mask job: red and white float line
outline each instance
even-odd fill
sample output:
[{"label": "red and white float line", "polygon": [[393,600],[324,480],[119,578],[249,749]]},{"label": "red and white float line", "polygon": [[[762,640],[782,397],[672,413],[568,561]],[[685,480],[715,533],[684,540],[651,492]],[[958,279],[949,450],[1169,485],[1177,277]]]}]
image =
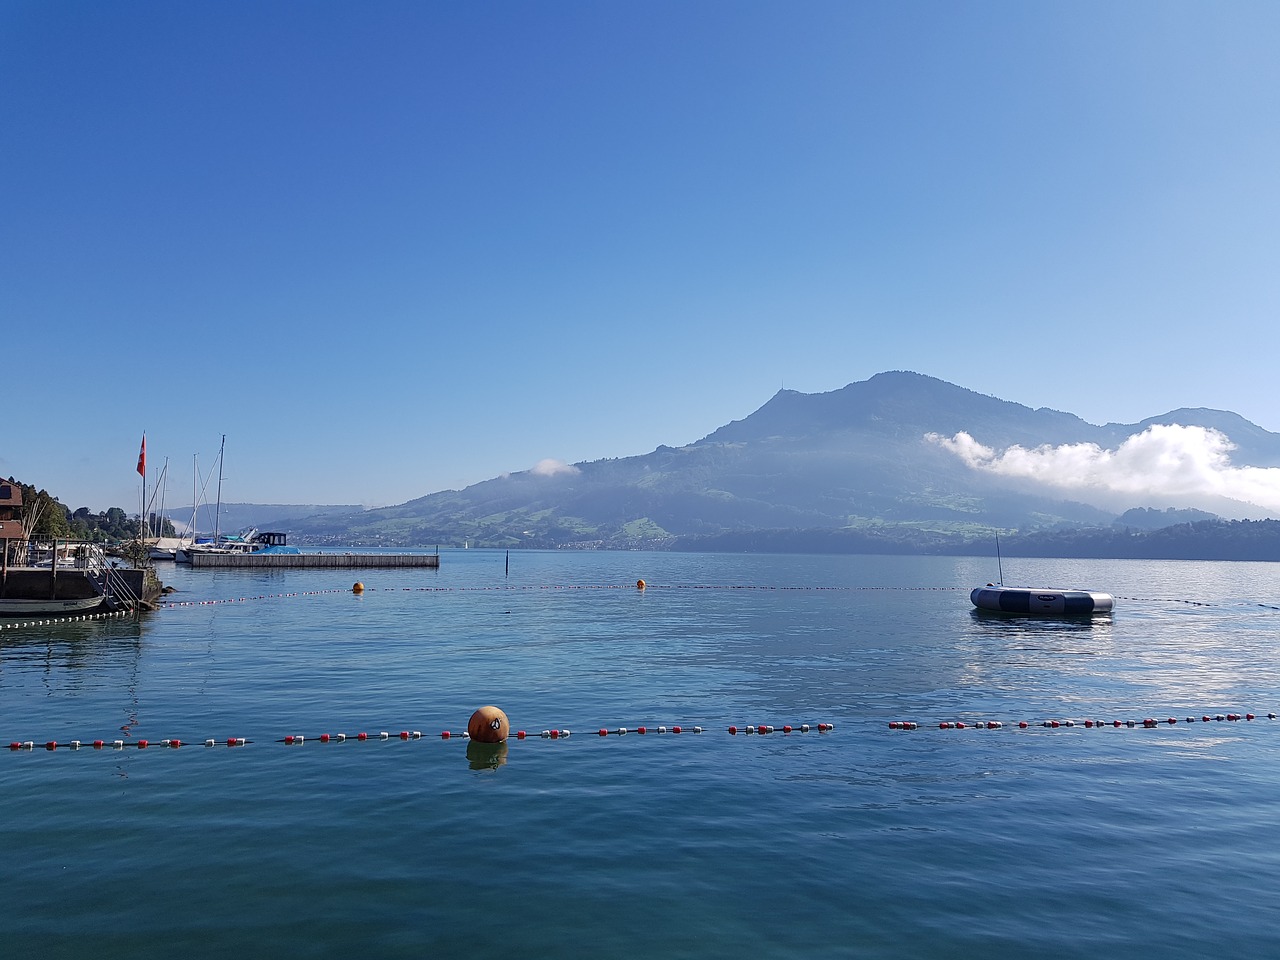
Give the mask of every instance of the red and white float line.
[{"label": "red and white float line", "polygon": [[[157,740],[141,739],[101,739],[60,741],[14,740],[8,743],[10,752],[88,748],[122,750],[129,748],[144,750],[154,747],[176,748],[197,744],[207,747],[241,747],[261,741],[244,737],[228,737],[189,741],[173,738]],[[424,732],[417,730],[403,730],[399,732],[322,733],[318,735],[290,734],[267,742],[298,748],[308,744],[333,744],[423,740]],[[677,736],[684,734],[700,735],[707,731],[701,725],[666,725],[652,726],[643,725],[635,727],[600,727],[593,733],[599,737],[635,735]],[[834,724],[823,722],[815,724],[803,724],[728,726],[727,731],[731,736],[739,733],[754,734],[828,732],[834,731]],[[514,731],[509,739],[523,740],[535,737],[548,740],[567,739],[573,735],[570,729],[554,728],[532,734],[524,730]],[[442,730],[439,735],[440,740],[471,739],[466,731]]]},{"label": "red and white float line", "polygon": [[[945,720],[937,723],[937,728],[944,730],[990,730],[1001,729],[1007,726],[1022,730],[1033,728],[1060,729],[1070,728],[1101,729],[1107,728],[1152,729],[1164,726],[1189,725],[1197,723],[1251,721],[1262,719],[1261,715],[1250,713],[1215,713],[1181,718],[1171,717],[1159,718],[1147,717],[1140,720],[1060,719],[1047,719],[1032,721],[1019,721],[1015,724],[989,720],[951,721]],[[920,724],[912,721],[889,721],[888,729],[908,731],[920,729]],[[1275,721],[1278,715],[1274,712],[1268,712],[1264,718]]]},{"label": "red and white float line", "polygon": [[[380,588],[362,585],[361,595],[366,596],[373,593],[477,593],[611,591],[623,590],[633,593],[638,592],[633,584],[547,584],[517,585],[505,584],[474,587],[398,587]],[[951,592],[967,588],[953,587],[818,586],[792,586],[725,584],[678,584],[662,585],[646,583],[646,590],[711,590],[809,592]],[[163,609],[199,606],[341,593],[346,594],[353,593],[350,588],[332,588],[323,590],[190,601],[167,601],[161,605]]]},{"label": "red and white float line", "polygon": [[[968,588],[951,586],[840,586],[733,584],[655,584],[646,582],[645,590],[710,590],[806,592],[957,592]],[[382,588],[362,586],[361,594],[388,592],[448,593],[617,590],[637,591],[633,584],[568,584],[516,585],[505,584],[479,587],[400,587]],[[329,589],[264,595],[185,601],[166,601],[160,605],[160,609],[171,609],[334,594],[347,594],[353,591],[349,588],[329,588]],[[25,628],[63,623],[137,615],[136,609],[30,620],[0,620],[0,630]],[[1184,603],[1195,606],[1215,606],[1206,602],[1175,598],[1152,598],[1116,597],[1127,601]],[[1257,605],[1277,610],[1264,604]]]},{"label": "red and white float line", "polygon": [[[1273,721],[1279,719],[1274,711],[1264,715],[1249,713],[1219,713],[1185,717],[1145,718],[1141,720],[1051,719],[1010,723],[992,720],[940,721],[935,725],[939,730],[1062,729],[1149,729],[1195,724],[1249,722],[1265,719]],[[189,741],[173,738],[159,739],[104,739],[57,741],[13,740],[8,745],[10,752],[88,748],[99,750],[171,748],[201,744],[206,747],[242,747],[262,741],[244,737],[228,737]],[[432,739],[419,730],[404,730],[397,732],[322,733],[318,735],[289,734],[266,742],[292,747],[314,744],[323,745]],[[724,729],[728,735],[765,736],[817,733],[828,734],[835,730],[834,723],[821,722],[776,725],[764,724],[731,725]],[[598,737],[702,735],[708,731],[701,725],[642,725],[635,727],[599,727],[589,734]],[[524,730],[513,731],[509,739],[522,741],[527,739],[564,740],[573,736],[571,729],[550,727],[535,734]],[[913,721],[888,721],[888,729],[896,731],[915,731],[921,729],[920,723]],[[442,741],[471,739],[466,731],[442,730],[438,736]]]},{"label": "red and white float line", "polygon": [[13,629],[60,624],[73,622],[137,616],[138,610],[129,609],[44,618],[36,620],[16,620],[8,619],[0,620],[0,630]]}]

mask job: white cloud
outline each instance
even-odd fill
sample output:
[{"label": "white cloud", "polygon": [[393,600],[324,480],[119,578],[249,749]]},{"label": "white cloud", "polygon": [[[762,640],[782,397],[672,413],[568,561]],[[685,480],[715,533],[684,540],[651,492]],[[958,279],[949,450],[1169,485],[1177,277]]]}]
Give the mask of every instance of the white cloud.
[{"label": "white cloud", "polygon": [[536,476],[576,475],[581,472],[579,468],[556,459],[549,458],[538,461],[528,472]]},{"label": "white cloud", "polygon": [[1126,495],[1138,506],[1137,497],[1179,502],[1181,506],[1215,504],[1206,508],[1222,512],[1221,500],[1233,500],[1255,505],[1273,514],[1280,514],[1280,468],[1234,467],[1229,460],[1234,444],[1222,432],[1197,426],[1155,425],[1128,438],[1115,450],[1106,450],[1091,442],[1029,449],[1016,445],[999,452],[978,442],[963,431],[950,438],[933,433],[925,438],[952,452],[974,469],[1009,478],[1026,480],[1061,488],[1087,500],[1090,494],[1104,495],[1113,502],[1116,495]]}]

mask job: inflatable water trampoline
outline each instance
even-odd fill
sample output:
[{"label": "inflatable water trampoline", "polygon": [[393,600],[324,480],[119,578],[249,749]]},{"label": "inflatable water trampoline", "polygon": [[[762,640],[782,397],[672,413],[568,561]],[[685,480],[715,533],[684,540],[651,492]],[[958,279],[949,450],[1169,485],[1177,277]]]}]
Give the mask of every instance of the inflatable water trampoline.
[{"label": "inflatable water trampoline", "polygon": [[973,589],[970,596],[972,604],[980,610],[1004,613],[1057,616],[1087,616],[1111,612],[1114,606],[1114,599],[1109,593],[1051,588],[1007,587],[990,585]]}]

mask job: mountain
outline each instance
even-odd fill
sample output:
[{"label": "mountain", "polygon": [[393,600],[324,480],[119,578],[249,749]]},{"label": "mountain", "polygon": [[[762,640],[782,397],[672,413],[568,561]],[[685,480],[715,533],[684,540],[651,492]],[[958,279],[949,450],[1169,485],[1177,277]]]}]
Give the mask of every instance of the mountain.
[{"label": "mountain", "polygon": [[[218,526],[221,533],[233,533],[253,526],[261,530],[289,529],[297,520],[304,518],[315,520],[330,517],[347,517],[362,510],[361,505],[318,505],[222,503]],[[213,532],[215,504],[201,504],[197,517],[197,526],[202,533]],[[185,531],[192,517],[192,506],[171,508],[165,511],[176,527]]]},{"label": "mountain", "polygon": [[1179,410],[1132,425],[1092,425],[1072,414],[1005,401],[913,372],[885,372],[829,393],[807,394],[782,389],[752,415],[725,425],[693,444],[626,458],[585,462],[553,471],[522,471],[478,483],[459,491],[442,491],[389,508],[291,521],[287,529],[297,542],[414,546],[469,543],[474,546],[653,546],[762,531],[914,531],[917,535],[988,536],[991,530],[1046,530],[1109,526],[1121,509],[1213,506],[1248,517],[1249,507],[1224,498],[1174,503],[1134,494],[1122,505],[1105,502],[1116,496],[1074,497],[1031,476],[1001,473],[965,460],[948,441],[963,433],[994,451],[1089,444],[1108,451],[1150,428],[1178,425],[1220,430],[1234,441],[1233,465],[1280,466],[1280,438],[1227,411]]}]

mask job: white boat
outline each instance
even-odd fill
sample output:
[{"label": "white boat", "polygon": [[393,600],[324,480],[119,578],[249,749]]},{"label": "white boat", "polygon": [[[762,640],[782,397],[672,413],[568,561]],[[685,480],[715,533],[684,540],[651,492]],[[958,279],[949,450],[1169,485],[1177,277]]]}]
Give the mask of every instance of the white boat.
[{"label": "white boat", "polygon": [[0,617],[55,616],[93,612],[118,606],[121,583],[113,568],[108,566],[102,546],[90,543],[38,545],[27,543],[25,563],[6,565],[4,579],[0,586]]},{"label": "white boat", "polygon": [[987,584],[972,591],[970,597],[974,606],[981,610],[1001,613],[1056,616],[1087,616],[1111,612],[1114,606],[1114,598],[1109,594],[1091,591],[1055,588],[1029,587],[1007,587],[1000,585]]},{"label": "white boat", "polygon": [[259,533],[256,528],[251,528],[237,536],[203,543],[197,542],[177,552],[177,562],[192,563],[192,555],[246,555],[264,552],[285,553],[295,554],[300,552],[296,548],[288,547],[286,534],[277,532],[267,532]]},{"label": "white boat", "polygon": [[175,560],[178,551],[190,547],[193,542],[191,538],[181,537],[155,537],[146,541],[149,557],[153,560]]},{"label": "white boat", "polygon": [[[176,548],[172,557],[176,562],[190,564],[193,555],[200,554],[241,555],[255,553],[270,547],[284,547],[286,535],[273,533],[259,534],[257,529],[251,527],[234,536],[220,535],[221,493],[223,479],[222,468],[225,451],[225,434],[221,442],[218,460],[218,480],[216,505],[214,515],[214,536],[209,540],[191,539]],[[194,508],[189,532],[194,531],[199,497]]]},{"label": "white boat", "polygon": [[[74,557],[68,557],[60,556],[56,561],[57,569],[77,569],[79,565]],[[55,562],[52,558],[34,562],[33,566],[37,568],[49,569],[54,566]]]},{"label": "white boat", "polygon": [[178,550],[178,562],[189,563],[191,554],[248,554],[263,548],[256,540],[257,528],[251,528],[238,535],[221,537],[205,542],[196,541]]},{"label": "white boat", "polygon": [[105,600],[100,595],[86,598],[54,600],[54,599],[0,598],[0,617],[55,615],[63,615],[94,611],[103,606]]}]

